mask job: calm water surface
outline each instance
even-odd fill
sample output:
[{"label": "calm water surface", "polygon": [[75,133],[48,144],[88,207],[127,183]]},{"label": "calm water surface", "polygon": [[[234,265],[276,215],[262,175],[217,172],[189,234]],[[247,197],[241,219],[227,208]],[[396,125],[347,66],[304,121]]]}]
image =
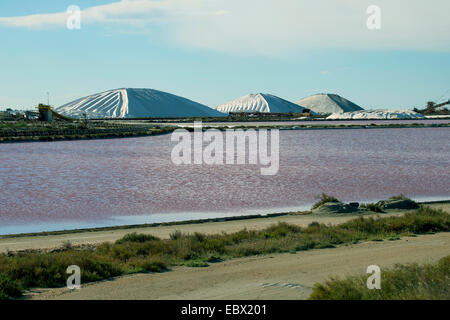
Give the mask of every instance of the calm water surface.
[{"label": "calm water surface", "polygon": [[[280,126],[287,125],[306,125],[317,126],[332,125],[336,126],[341,125],[367,125],[374,124],[379,125],[396,124],[400,125],[413,124],[445,124],[449,123],[450,119],[412,119],[410,120],[407,119],[403,120],[318,120],[310,121],[306,120],[296,121],[270,121],[264,122],[258,121],[236,122],[204,122],[204,126],[227,126],[231,127],[236,126],[252,126],[259,125],[257,126],[272,125]],[[183,126],[192,126],[192,123],[177,123],[169,123],[171,124]]]},{"label": "calm water surface", "polygon": [[403,128],[397,129],[280,131],[280,170],[275,176],[261,176],[259,165],[230,165],[218,166],[194,165],[174,166],[171,161],[171,151],[175,143],[170,141],[170,135],[124,139],[4,144],[0,144],[0,234],[49,230],[191,219],[222,216],[271,212],[309,208],[321,192],[332,194],[345,201],[373,201],[402,193],[419,200],[450,198],[450,128]]}]

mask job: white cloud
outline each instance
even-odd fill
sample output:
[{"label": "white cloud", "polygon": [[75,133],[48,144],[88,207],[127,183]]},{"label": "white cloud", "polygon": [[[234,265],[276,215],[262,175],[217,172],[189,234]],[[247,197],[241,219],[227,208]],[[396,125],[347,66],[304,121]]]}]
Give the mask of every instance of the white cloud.
[{"label": "white cloud", "polygon": [[[176,44],[228,52],[255,54],[278,54],[288,51],[298,51],[317,48],[378,49],[402,49],[407,50],[450,51],[450,22],[448,15],[450,4],[449,0],[434,0],[432,4],[419,0],[379,0],[375,1],[371,0],[238,0],[123,0],[104,5],[87,8],[82,11],[82,25],[97,23],[108,25],[130,26],[137,29],[158,25],[163,37]],[[67,12],[0,18],[0,25],[11,27],[40,28],[62,28],[66,26]],[[381,8],[381,30],[368,30],[366,26],[367,15],[366,8],[374,3]]]},{"label": "white cloud", "polygon": [[[82,10],[81,15],[83,24],[101,23],[120,23],[138,26],[151,23],[157,23],[159,17],[163,16],[165,12],[170,12],[171,1],[130,0],[124,0],[104,5],[91,7]],[[64,11],[58,13],[44,14],[38,14],[25,16],[11,17],[4,17],[0,18],[0,24],[9,27],[21,27],[35,29],[65,28],[67,20],[70,14]]]}]

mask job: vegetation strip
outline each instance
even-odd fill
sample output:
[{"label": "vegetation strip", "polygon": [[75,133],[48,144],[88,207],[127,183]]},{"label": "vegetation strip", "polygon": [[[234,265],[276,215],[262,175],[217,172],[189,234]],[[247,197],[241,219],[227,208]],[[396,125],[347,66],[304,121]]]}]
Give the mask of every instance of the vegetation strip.
[{"label": "vegetation strip", "polygon": [[[0,143],[23,142],[42,142],[72,140],[118,138],[148,136],[157,135],[170,133],[177,129],[183,128],[189,131],[193,131],[193,127],[161,126],[157,127],[148,125],[148,129],[140,125],[114,125],[98,122],[89,125],[81,124],[59,125],[43,125],[20,123],[0,123]],[[372,123],[365,125],[358,124],[314,125],[298,125],[272,125],[257,126],[242,126],[236,125],[231,128],[227,126],[205,127],[202,130],[215,129],[222,131],[230,129],[244,129],[242,130],[254,129],[258,130],[265,129],[294,130],[312,130],[335,129],[366,129],[389,128],[441,128],[450,127],[450,123],[430,124],[423,123],[405,124],[380,124]]]},{"label": "vegetation strip", "polygon": [[434,210],[428,207],[422,207],[398,217],[359,217],[340,225],[330,226],[314,222],[305,228],[282,223],[257,231],[242,230],[238,232],[227,234],[206,235],[201,233],[185,234],[178,232],[172,233],[170,239],[162,240],[151,235],[129,234],[114,243],[105,243],[95,246],[85,246],[75,249],[68,243],[62,248],[51,252],[43,253],[33,251],[16,253],[11,252],[0,255],[0,297],[5,298],[18,297],[24,290],[35,287],[60,287],[65,285],[67,275],[66,268],[70,265],[78,265],[81,269],[83,283],[102,280],[125,274],[141,272],[162,272],[177,264],[195,267],[204,267],[211,263],[233,258],[265,254],[287,252],[293,253],[303,250],[329,248],[344,244],[356,243],[360,241],[389,239],[396,240],[401,236],[437,232],[446,232],[450,230],[450,215],[442,210]]},{"label": "vegetation strip", "polygon": [[368,275],[353,276],[342,279],[335,278],[329,280],[322,284],[316,284],[309,299],[314,300],[429,300],[450,300],[450,256],[446,256],[437,263],[421,265],[416,264],[402,265],[397,265],[393,268],[388,270],[382,270],[381,275],[381,290],[369,290],[366,283]]},{"label": "vegetation strip", "polygon": [[27,127],[19,129],[4,128],[0,128],[0,142],[8,143],[13,142],[39,142],[60,141],[75,140],[98,139],[121,138],[149,136],[165,134],[173,132],[174,127],[156,127],[152,126],[145,127],[128,125],[118,126],[114,126],[110,129],[108,125],[101,124],[100,128],[94,127],[89,128],[81,126],[82,125],[76,126],[72,125],[63,127],[59,129],[57,127],[45,126]]}]

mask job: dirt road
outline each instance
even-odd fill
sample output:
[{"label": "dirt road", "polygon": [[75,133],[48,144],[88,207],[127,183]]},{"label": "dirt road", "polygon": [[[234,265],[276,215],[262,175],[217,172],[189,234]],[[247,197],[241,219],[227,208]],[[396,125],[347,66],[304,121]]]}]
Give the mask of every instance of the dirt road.
[{"label": "dirt road", "polygon": [[205,268],[176,267],[171,271],[160,274],[140,274],[121,277],[111,280],[85,285],[79,290],[57,289],[35,290],[27,297],[34,299],[224,299],[307,299],[314,284],[325,280],[332,276],[341,276],[365,273],[367,266],[374,264],[379,265],[381,269],[392,266],[397,263],[423,263],[434,262],[445,256],[450,254],[450,232],[416,237],[408,237],[395,241],[369,242],[330,249],[321,249],[299,252],[295,254],[280,254],[236,259],[214,264]]}]

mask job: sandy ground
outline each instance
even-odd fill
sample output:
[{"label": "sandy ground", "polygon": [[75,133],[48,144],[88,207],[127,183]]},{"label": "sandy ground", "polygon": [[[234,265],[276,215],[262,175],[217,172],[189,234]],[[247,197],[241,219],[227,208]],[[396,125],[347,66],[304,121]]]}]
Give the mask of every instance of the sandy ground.
[{"label": "sandy ground", "polygon": [[38,299],[200,299],[307,299],[315,283],[324,281],[332,276],[341,276],[365,273],[367,266],[374,264],[379,265],[382,270],[397,263],[424,263],[435,262],[442,257],[450,254],[450,233],[439,233],[439,234],[408,237],[396,241],[368,242],[331,249],[322,249],[299,252],[295,254],[282,254],[259,256],[232,260],[219,263],[203,268],[176,267],[171,271],[160,274],[140,274],[121,277],[107,281],[84,285],[80,290],[56,289],[37,289],[30,293],[27,298]]},{"label": "sandy ground", "polygon": [[[104,242],[112,242],[121,238],[125,235],[133,232],[145,234],[150,234],[164,239],[169,237],[171,233],[177,230],[186,233],[190,233],[199,232],[207,234],[214,234],[224,232],[230,233],[238,231],[244,228],[251,230],[263,229],[279,222],[284,222],[301,226],[306,226],[314,221],[326,224],[338,224],[355,218],[355,215],[324,216],[314,215],[289,215],[277,217],[252,219],[221,222],[211,222],[199,224],[193,224],[126,229],[121,229],[105,231],[85,232],[70,234],[39,236],[25,236],[14,238],[0,238],[0,254],[9,250],[14,251],[29,249],[49,249],[61,247],[65,241],[70,241],[71,245],[92,244],[96,244]],[[431,207],[444,210],[450,213],[450,203],[436,203],[430,205]],[[380,216],[395,215],[399,215],[404,212],[393,212],[386,214]]]}]

